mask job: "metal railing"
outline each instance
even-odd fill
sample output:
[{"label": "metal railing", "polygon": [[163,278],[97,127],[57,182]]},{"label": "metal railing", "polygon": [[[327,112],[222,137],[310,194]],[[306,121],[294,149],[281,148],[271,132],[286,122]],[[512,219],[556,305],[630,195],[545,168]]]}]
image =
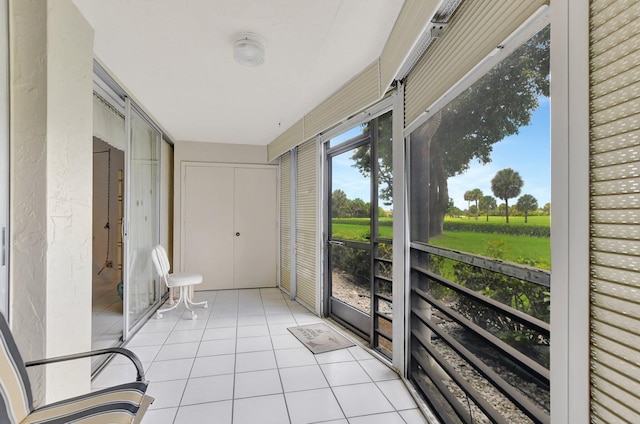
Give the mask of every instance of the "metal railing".
[{"label": "metal railing", "polygon": [[480,291],[465,286],[466,281],[453,281],[442,276],[434,264],[443,261],[466,272],[456,277],[464,280],[464,275],[486,276],[506,282],[528,287],[529,291],[540,295],[547,292],[550,284],[550,274],[546,271],[479,256],[419,243],[411,243],[411,301],[410,378],[437,416],[445,423],[499,423],[522,422],[549,423],[549,381],[548,354],[550,331],[548,323],[513,306],[530,306],[534,300],[519,296],[510,304],[492,298],[491,286]]}]

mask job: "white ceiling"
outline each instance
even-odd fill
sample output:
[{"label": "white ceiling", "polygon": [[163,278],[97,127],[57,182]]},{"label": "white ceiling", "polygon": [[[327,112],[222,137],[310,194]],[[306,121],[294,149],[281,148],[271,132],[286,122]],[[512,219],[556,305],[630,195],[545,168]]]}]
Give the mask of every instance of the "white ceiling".
[{"label": "white ceiling", "polygon": [[[266,145],[354,76],[378,58],[403,4],[402,0],[73,0],[95,30],[94,52],[96,56],[175,140]],[[243,31],[259,33],[266,41],[266,62],[260,67],[246,67],[233,62],[232,35]]]}]

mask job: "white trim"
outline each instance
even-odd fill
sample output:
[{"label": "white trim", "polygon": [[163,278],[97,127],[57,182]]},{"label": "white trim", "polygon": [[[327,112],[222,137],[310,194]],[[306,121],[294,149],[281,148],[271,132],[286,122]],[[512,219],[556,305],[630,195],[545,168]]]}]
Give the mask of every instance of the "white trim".
[{"label": "white trim", "polygon": [[297,175],[297,156],[298,148],[297,146],[290,150],[289,173],[290,171],[290,257],[290,299],[295,300],[297,296],[297,221],[296,217],[297,205],[297,186],[298,182]]},{"label": "white trim", "polygon": [[551,423],[580,423],[589,422],[589,146],[589,9],[589,3],[582,0],[558,0],[553,2],[551,13],[552,30],[551,35],[551,157],[553,221],[551,238],[553,271],[551,277]]},{"label": "white trim", "polygon": [[368,122],[374,118],[382,115],[392,109],[395,101],[395,97],[399,94],[395,92],[388,97],[384,99],[367,109],[355,115],[351,118],[343,122],[325,133],[318,135],[317,139],[320,144],[326,143],[332,138],[337,136],[357,126]]},{"label": "white trim", "polygon": [[323,259],[325,254],[324,249],[326,245],[324,242],[323,228],[323,224],[325,217],[325,209],[323,201],[323,191],[324,187],[323,180],[323,176],[325,171],[324,166],[325,161],[323,155],[319,154],[322,150],[322,145],[319,141],[319,137],[314,138],[316,163],[316,209],[317,213],[316,220],[316,241],[317,245],[316,264],[316,287],[315,312],[322,317],[325,312],[323,299],[324,289],[324,274],[323,272],[325,264]]},{"label": "white trim", "polygon": [[407,223],[406,192],[405,142],[403,136],[404,110],[404,86],[400,81],[394,99],[392,121],[392,157],[393,185],[392,189],[393,199],[393,247],[392,284],[393,311],[392,332],[394,336],[392,342],[392,363],[402,376],[407,376],[408,350],[408,321],[410,309],[409,303],[410,285],[408,267]]},{"label": "white trim", "polygon": [[0,312],[9,319],[9,260],[10,246],[9,203],[10,199],[9,174],[9,155],[10,151],[9,142],[9,66],[8,59],[9,55],[8,48],[9,31],[8,18],[8,6],[6,0],[0,0],[0,68],[6,69],[0,82],[0,113]]}]

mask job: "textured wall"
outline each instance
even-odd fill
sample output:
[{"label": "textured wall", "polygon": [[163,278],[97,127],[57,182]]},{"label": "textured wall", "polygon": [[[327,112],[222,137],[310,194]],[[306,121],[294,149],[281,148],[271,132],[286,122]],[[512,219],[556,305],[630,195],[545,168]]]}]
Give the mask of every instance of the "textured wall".
[{"label": "textured wall", "polygon": [[[12,168],[11,181],[12,203],[11,207],[12,227],[11,306],[12,329],[26,359],[56,355],[90,349],[91,339],[91,218],[92,144],[92,83],[93,31],[70,0],[31,1],[15,0],[11,4],[11,139]],[[51,401],[87,390],[89,386],[89,361],[47,368],[44,375],[33,375],[35,398]]]}]

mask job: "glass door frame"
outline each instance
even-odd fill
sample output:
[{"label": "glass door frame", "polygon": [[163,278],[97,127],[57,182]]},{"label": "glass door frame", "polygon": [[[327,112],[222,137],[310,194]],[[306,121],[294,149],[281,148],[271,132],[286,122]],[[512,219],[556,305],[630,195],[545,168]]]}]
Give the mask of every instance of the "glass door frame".
[{"label": "glass door frame", "polygon": [[[345,152],[357,146],[359,142],[355,141],[342,143],[332,147],[328,146],[331,139],[352,129],[359,125],[372,121],[388,112],[392,112],[392,136],[395,141],[398,135],[396,127],[399,122],[397,116],[397,93],[395,93],[363,112],[319,136],[318,139],[322,149],[323,182],[322,193],[323,199],[322,206],[323,213],[322,228],[323,265],[322,316],[332,317],[331,310],[331,287],[330,283],[331,261],[331,251],[329,241],[329,236],[331,232],[331,182],[331,171],[329,156]],[[371,284],[371,307],[367,325],[368,333],[364,334],[338,317],[339,321],[366,338],[373,349],[378,339],[374,321],[376,312],[374,304],[375,255],[377,250],[378,229],[378,211],[377,168],[372,162],[370,179],[371,191],[370,204],[371,202],[370,224],[371,236],[370,248],[371,258],[370,268]],[[372,158],[378,159],[377,144],[371,135],[366,135],[370,138],[371,154]],[[397,297],[393,305],[403,301],[404,296]],[[402,321],[403,317],[398,314],[397,319]],[[401,211],[401,206],[397,204],[397,210]],[[394,209],[396,209],[396,203],[394,197]],[[399,280],[396,284],[405,284]],[[394,158],[397,156],[394,147]],[[394,141],[394,145],[399,142]]]},{"label": "glass door frame", "polygon": [[133,102],[127,95],[125,101],[125,129],[127,136],[127,145],[125,151],[125,176],[124,181],[125,185],[124,202],[124,218],[122,228],[123,250],[123,277],[124,285],[123,312],[124,316],[123,341],[125,342],[135,334],[139,329],[155,312],[165,298],[165,293],[161,291],[161,280],[156,274],[154,278],[155,290],[158,294],[155,301],[147,307],[145,311],[135,319],[131,319],[130,312],[131,300],[129,290],[130,286],[131,262],[129,261],[131,245],[130,239],[131,229],[131,197],[132,191],[131,187],[132,157],[132,127],[131,122],[134,111],[154,130],[158,133],[158,142],[156,147],[158,162],[158,177],[155,182],[156,189],[158,194],[156,208],[158,215],[158,219],[154,230],[155,234],[156,244],[160,243],[161,231],[161,222],[160,218],[161,202],[162,149],[163,133],[147,115],[144,111]]},{"label": "glass door frame", "polygon": [[[325,245],[326,255],[325,285],[327,289],[327,314],[339,320],[366,339],[370,338],[372,331],[372,321],[371,316],[373,309],[373,295],[372,284],[370,284],[370,296],[369,315],[333,296],[332,259],[333,246],[338,246],[365,251],[369,252],[369,277],[373,275],[372,258],[374,250],[374,242],[370,236],[368,244],[354,240],[334,239],[332,235],[332,195],[333,190],[332,181],[332,159],[357,148],[368,145],[370,149],[370,158],[374,157],[373,137],[371,133],[365,133],[356,136],[336,146],[327,148],[325,156],[327,173],[327,182],[325,194],[327,199],[326,204],[326,211],[329,221],[326,230],[326,241]],[[369,230],[371,235],[373,234],[374,208],[374,193],[373,174],[367,177],[370,186]]]},{"label": "glass door frame", "polygon": [[10,252],[9,221],[9,203],[10,199],[9,192],[9,168],[10,164],[9,159],[10,150],[9,143],[9,77],[8,72],[9,68],[8,51],[8,5],[6,0],[0,0],[0,68],[5,70],[0,81],[0,103],[3,111],[0,115],[0,311],[9,319],[9,256]]}]

